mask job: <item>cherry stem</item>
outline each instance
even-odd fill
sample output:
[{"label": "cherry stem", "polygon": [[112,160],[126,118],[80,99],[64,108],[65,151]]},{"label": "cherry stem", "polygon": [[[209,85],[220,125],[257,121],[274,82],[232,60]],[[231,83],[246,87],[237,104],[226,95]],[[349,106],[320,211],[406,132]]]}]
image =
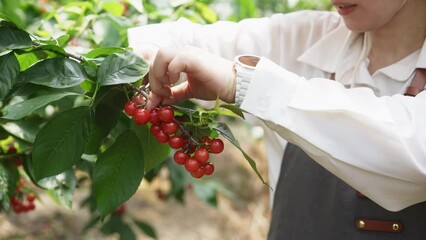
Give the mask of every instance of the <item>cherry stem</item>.
[{"label": "cherry stem", "polygon": [[138,93],[142,95],[147,101],[148,99],[149,98],[147,93],[143,90],[132,85],[133,84],[128,83],[127,85],[129,86]]}]

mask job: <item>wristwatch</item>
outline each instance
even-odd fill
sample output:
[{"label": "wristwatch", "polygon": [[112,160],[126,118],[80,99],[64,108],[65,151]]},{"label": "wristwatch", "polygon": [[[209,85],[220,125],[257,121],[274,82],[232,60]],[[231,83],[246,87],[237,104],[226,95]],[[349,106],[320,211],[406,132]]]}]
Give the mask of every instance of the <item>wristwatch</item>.
[{"label": "wristwatch", "polygon": [[254,72],[256,68],[256,66],[260,59],[260,57],[253,55],[237,55],[234,60],[234,68],[236,72],[236,78],[237,82],[236,85],[235,103],[238,107],[241,105],[249,86]]}]

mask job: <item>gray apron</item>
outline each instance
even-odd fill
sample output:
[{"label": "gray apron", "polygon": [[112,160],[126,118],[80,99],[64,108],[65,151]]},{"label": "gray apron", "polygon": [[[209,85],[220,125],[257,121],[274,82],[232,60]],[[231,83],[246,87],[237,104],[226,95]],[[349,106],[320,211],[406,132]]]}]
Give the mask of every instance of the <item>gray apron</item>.
[{"label": "gray apron", "polygon": [[[271,223],[268,240],[391,240],[395,239],[402,240],[426,240],[426,202],[416,204],[398,212],[389,212],[361,194],[318,164],[313,160],[299,147],[289,143],[285,150],[279,179],[275,191]],[[407,88],[407,95],[413,96],[424,89],[426,71],[416,71],[424,78],[422,85],[413,87],[416,77],[411,86]]]},{"label": "gray apron", "polygon": [[[271,224],[268,239],[273,240],[396,240],[426,240],[426,202],[417,204],[398,212],[391,212],[384,209],[367,198],[358,196],[357,191],[319,165],[298,147],[290,143],[286,149],[279,179],[275,192]],[[363,219],[368,225],[368,220],[380,220],[392,227],[394,222],[400,224],[400,232],[388,232],[357,229],[357,219]]]}]

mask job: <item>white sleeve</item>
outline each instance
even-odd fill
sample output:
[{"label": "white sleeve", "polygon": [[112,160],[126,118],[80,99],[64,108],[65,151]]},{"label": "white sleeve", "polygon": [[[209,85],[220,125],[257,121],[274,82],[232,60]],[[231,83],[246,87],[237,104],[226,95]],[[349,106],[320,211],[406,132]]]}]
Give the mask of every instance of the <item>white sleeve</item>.
[{"label": "white sleeve", "polygon": [[[178,48],[183,46],[190,45],[202,48],[226,58],[232,59],[237,55],[245,53],[266,56],[279,62],[285,52],[287,59],[291,51],[294,51],[293,46],[297,45],[300,51],[304,51],[308,45],[311,45],[323,35],[335,28],[341,23],[340,18],[334,12],[318,11],[301,11],[285,14],[275,14],[270,17],[246,19],[239,22],[221,21],[211,24],[196,24],[184,18],[179,19],[178,21],[153,24],[132,28],[128,30],[128,39],[130,47],[136,47],[142,44],[151,44],[161,47],[174,47]],[[296,57],[302,53],[299,51]]]},{"label": "white sleeve", "polygon": [[412,97],[397,95],[386,97],[376,97],[369,88],[346,89],[338,82],[317,78],[307,80],[284,69],[263,57],[257,67],[241,107],[244,110],[262,119],[266,125],[290,142],[294,143],[303,148],[315,161],[386,209],[393,211],[397,211],[414,204],[426,200],[426,91]]}]

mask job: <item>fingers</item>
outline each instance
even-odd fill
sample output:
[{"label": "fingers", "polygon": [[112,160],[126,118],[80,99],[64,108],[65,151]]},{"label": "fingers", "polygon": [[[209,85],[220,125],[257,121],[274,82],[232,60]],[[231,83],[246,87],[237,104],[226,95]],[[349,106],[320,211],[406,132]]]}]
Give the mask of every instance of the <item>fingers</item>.
[{"label": "fingers", "polygon": [[180,78],[181,72],[185,72],[186,66],[185,61],[183,58],[182,54],[177,51],[178,50],[168,48],[159,50],[150,68],[149,81],[152,94],[151,94],[149,102],[147,106],[149,109],[157,105],[162,102],[176,102],[173,100],[166,100],[173,98],[171,88]]}]

